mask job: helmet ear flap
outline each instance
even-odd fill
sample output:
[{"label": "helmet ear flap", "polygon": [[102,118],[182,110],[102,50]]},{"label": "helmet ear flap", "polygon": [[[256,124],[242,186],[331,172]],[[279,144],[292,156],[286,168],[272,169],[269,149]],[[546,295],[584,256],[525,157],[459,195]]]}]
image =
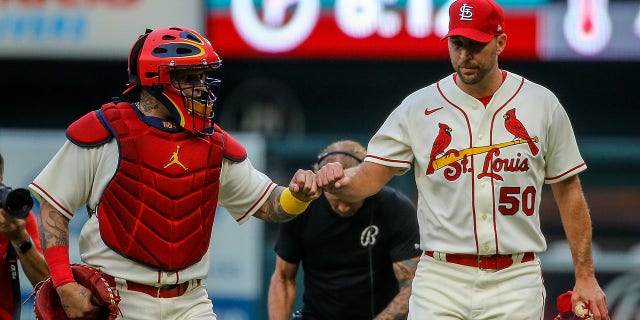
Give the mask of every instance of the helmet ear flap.
[{"label": "helmet ear flap", "polygon": [[140,84],[141,82],[140,78],[138,75],[138,59],[142,48],[146,40],[148,35],[154,30],[147,28],[144,34],[140,36],[133,46],[130,52],[129,59],[129,82],[133,84]]}]

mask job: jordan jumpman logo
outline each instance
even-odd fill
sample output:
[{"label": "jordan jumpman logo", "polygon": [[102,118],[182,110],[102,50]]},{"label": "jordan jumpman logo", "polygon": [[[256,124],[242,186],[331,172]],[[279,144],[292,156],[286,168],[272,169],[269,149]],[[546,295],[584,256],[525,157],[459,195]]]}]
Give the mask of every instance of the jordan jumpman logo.
[{"label": "jordan jumpman logo", "polygon": [[188,169],[186,166],[181,163],[178,157],[178,153],[180,148],[180,146],[178,145],[175,152],[174,151],[169,161],[164,167],[165,168],[169,167],[170,165],[177,164],[182,167],[186,172]]}]

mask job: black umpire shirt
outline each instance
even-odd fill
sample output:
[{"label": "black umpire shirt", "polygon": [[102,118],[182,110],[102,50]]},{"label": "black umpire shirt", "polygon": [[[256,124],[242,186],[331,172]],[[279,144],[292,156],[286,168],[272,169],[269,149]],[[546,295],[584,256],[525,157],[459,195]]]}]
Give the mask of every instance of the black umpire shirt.
[{"label": "black umpire shirt", "polygon": [[311,203],[305,213],[280,226],[275,252],[283,259],[291,263],[301,263],[304,274],[303,314],[305,319],[322,320],[359,320],[372,319],[372,300],[375,314],[383,310],[399,291],[398,284],[393,271],[392,263],[409,259],[420,255],[421,251],[417,247],[419,240],[419,234],[415,208],[411,200],[393,188],[385,187],[379,193],[366,199],[361,209],[353,217],[343,218],[333,212],[327,199],[323,196]]}]

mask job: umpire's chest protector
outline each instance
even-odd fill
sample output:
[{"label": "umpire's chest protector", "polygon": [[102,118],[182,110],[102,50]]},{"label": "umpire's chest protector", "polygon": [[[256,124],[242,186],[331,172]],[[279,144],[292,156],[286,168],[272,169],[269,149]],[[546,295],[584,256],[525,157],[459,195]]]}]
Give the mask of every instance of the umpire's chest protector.
[{"label": "umpire's chest protector", "polygon": [[223,150],[223,136],[218,132],[212,136],[197,136],[187,131],[169,132],[151,126],[140,120],[137,112],[127,103],[104,105],[97,114],[103,124],[116,137],[119,147],[119,162],[115,175],[102,195],[98,209],[100,232],[103,240],[111,249],[128,258],[149,266],[163,270],[179,270],[198,262],[208,250],[218,196]]}]

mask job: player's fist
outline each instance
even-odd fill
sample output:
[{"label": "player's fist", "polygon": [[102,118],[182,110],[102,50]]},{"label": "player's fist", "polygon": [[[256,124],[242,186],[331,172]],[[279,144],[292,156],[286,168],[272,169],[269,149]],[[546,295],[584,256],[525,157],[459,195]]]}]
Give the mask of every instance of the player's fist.
[{"label": "player's fist", "polygon": [[343,185],[348,184],[349,178],[345,174],[344,169],[339,162],[331,162],[333,163],[328,163],[318,170],[316,174],[316,180],[317,186],[325,191],[331,192],[332,191],[338,189]]},{"label": "player's fist", "polygon": [[298,169],[292,178],[289,184],[289,189],[296,198],[302,201],[309,201],[317,199],[321,194],[321,190],[319,190],[317,186],[314,172],[310,170],[306,170]]}]

